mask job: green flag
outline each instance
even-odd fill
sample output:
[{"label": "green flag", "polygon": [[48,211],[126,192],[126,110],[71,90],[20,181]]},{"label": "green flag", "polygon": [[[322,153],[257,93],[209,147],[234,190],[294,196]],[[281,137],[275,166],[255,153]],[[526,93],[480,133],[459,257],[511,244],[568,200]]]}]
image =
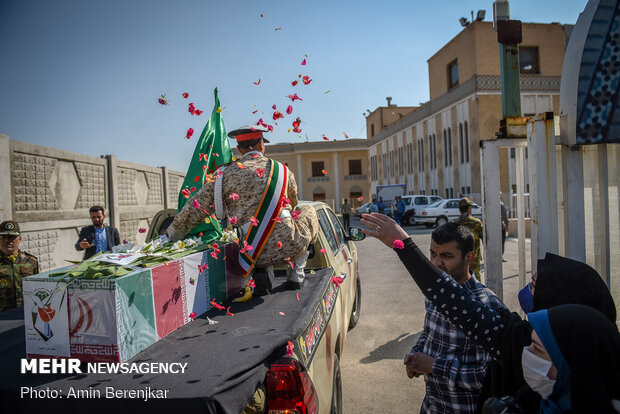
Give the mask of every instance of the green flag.
[{"label": "green flag", "polygon": [[[209,120],[202,132],[196,145],[194,153],[179,195],[178,204],[178,211],[180,211],[188,200],[183,193],[183,190],[189,190],[195,186],[195,191],[190,193],[192,196],[200,189],[205,181],[208,174],[213,174],[215,170],[224,164],[232,161],[233,154],[229,144],[223,120],[221,114],[220,103],[217,88],[215,88],[214,93],[215,103]],[[196,236],[203,232],[202,240],[206,242],[221,238],[222,230],[218,221],[210,217],[210,223],[203,222],[191,231],[189,235]]]}]

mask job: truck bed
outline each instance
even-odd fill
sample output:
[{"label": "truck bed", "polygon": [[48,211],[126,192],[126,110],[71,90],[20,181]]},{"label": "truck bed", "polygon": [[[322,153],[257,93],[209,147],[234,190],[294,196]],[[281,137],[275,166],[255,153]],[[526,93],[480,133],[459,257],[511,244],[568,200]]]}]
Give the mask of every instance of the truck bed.
[{"label": "truck bed", "polygon": [[[118,412],[201,412],[238,413],[242,411],[265,376],[271,362],[285,354],[287,343],[304,332],[312,320],[329,288],[333,270],[328,268],[307,273],[303,287],[297,291],[283,290],[284,277],[277,277],[273,294],[253,299],[246,303],[233,303],[230,309],[234,316],[225,315],[225,311],[213,309],[159,341],[129,360],[128,364],[145,362],[164,363],[175,362],[188,363],[184,374],[82,374],[78,375],[20,374],[20,360],[25,357],[23,307],[0,314],[0,354],[4,358],[0,371],[0,396],[4,405],[10,407],[16,413],[40,409],[46,413],[69,412],[110,413],[112,409]],[[107,386],[119,390],[169,390],[165,399],[104,398]],[[20,399],[20,386],[62,391],[63,398]],[[65,397],[72,386],[74,390],[101,390],[101,398],[79,399]],[[206,317],[219,323],[210,325]],[[82,363],[82,371],[86,373],[86,366]]]}]

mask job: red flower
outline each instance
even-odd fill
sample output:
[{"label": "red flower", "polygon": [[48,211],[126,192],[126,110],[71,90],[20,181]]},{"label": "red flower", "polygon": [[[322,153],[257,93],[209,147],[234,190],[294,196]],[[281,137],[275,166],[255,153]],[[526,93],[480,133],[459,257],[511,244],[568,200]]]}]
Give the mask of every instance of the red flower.
[{"label": "red flower", "polygon": [[183,188],[182,193],[186,199],[190,197],[191,195],[190,191],[188,189],[184,189]]},{"label": "red flower", "polygon": [[195,107],[193,103],[190,103],[188,107],[188,112],[192,115],[194,115],[195,111]]},{"label": "red flower", "polygon": [[296,100],[303,100],[302,98],[298,97],[296,93],[293,95],[288,95],[288,99],[289,97],[292,101],[293,103]]},{"label": "red flower", "polygon": [[194,131],[193,128],[189,128],[187,131],[186,136],[187,139],[191,139],[189,138],[193,135]]},{"label": "red flower", "polygon": [[197,313],[193,312],[189,314],[189,316],[193,321],[196,316],[196,314]]},{"label": "red flower", "polygon": [[293,110],[292,106],[290,105],[289,104],[286,110],[286,113],[289,114],[291,114]]},{"label": "red flower", "polygon": [[147,229],[146,231],[146,228],[140,228],[138,229],[139,233],[146,233]]},{"label": "red flower", "polygon": [[338,276],[339,277],[333,277],[331,278],[331,282],[337,287],[341,286],[339,285],[345,280],[342,277]]},{"label": "red flower", "polygon": [[194,114],[198,116],[199,116],[204,112],[201,110],[197,110],[199,109],[195,110]]},{"label": "red flower", "polygon": [[276,106],[275,103],[272,107],[273,110],[276,110]]},{"label": "red flower", "polygon": [[182,94],[183,98],[188,98],[189,94],[186,92]]},{"label": "red flower", "polygon": [[301,65],[306,65],[306,59],[304,59],[301,63]]},{"label": "red flower", "polygon": [[322,136],[323,140],[329,140],[329,138],[327,136],[323,135]]},{"label": "red flower", "polygon": [[281,112],[276,110],[273,114],[273,119],[274,121],[280,118],[283,118],[284,116]]},{"label": "red flower", "polygon": [[210,303],[211,305],[219,310],[224,310],[225,308],[225,307],[215,302],[215,299],[211,299],[213,300]]},{"label": "red flower", "polygon": [[299,81],[295,80],[291,82],[292,86],[296,86],[298,82]]},{"label": "red flower", "polygon": [[261,78],[259,78],[257,82],[252,82],[256,85],[259,85],[261,81]]},{"label": "red flower", "polygon": [[307,76],[303,76],[302,80],[305,85],[311,84],[309,83],[313,80],[309,78],[309,76],[305,75]]}]

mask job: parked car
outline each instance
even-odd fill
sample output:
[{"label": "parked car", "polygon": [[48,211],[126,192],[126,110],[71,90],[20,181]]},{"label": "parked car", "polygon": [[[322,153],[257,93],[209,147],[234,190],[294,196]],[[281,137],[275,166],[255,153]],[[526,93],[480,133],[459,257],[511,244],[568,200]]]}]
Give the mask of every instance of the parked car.
[{"label": "parked car", "polygon": [[403,215],[402,221],[404,225],[412,225],[416,224],[415,217],[415,211],[423,208],[429,205],[438,201],[443,200],[443,198],[439,196],[435,195],[406,195],[402,197],[405,202],[406,206],[405,212]]},{"label": "parked car", "polygon": [[369,211],[371,203],[370,202],[356,208],[354,214],[360,216],[363,214],[367,214],[371,211]]},{"label": "parked car", "polygon": [[[459,199],[442,199],[416,212],[414,218],[417,223],[422,223],[428,227],[440,226],[460,216],[460,212],[458,206]],[[474,204],[472,207],[472,216],[482,219],[482,208],[479,206]]]}]

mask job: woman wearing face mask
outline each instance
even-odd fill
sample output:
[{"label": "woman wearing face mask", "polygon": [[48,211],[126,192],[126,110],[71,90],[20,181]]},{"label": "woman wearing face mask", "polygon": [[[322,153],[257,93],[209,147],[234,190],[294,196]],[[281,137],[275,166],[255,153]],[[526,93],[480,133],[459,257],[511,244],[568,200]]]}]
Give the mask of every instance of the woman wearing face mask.
[{"label": "woman wearing face mask", "polygon": [[[581,262],[553,254],[547,253],[544,259],[538,261],[537,270],[532,279],[519,293],[519,300],[521,307],[526,314],[564,304],[580,304],[588,306],[601,312],[614,324],[616,320],[616,308],[610,292],[600,276],[593,268]],[[490,397],[515,396],[520,406],[527,412],[536,410],[540,404],[540,396],[524,383],[521,371],[521,351],[525,343],[529,345],[530,335],[528,331],[515,329],[523,325],[530,326],[526,321],[520,321],[511,328],[513,332],[508,336],[512,339],[504,343],[504,357],[502,361],[494,360],[489,364],[481,392],[477,412],[481,413],[483,405]]]},{"label": "woman wearing face mask", "polygon": [[[447,318],[469,337],[471,341],[485,349],[501,369],[497,377],[497,382],[490,384],[497,389],[489,395],[514,395],[523,388],[526,394],[537,396],[526,385],[522,370],[522,360],[523,348],[531,344],[532,326],[516,313],[503,309],[495,310],[465,295],[461,287],[428,260],[403,229],[387,216],[375,214],[371,215],[363,214],[361,223],[369,227],[363,230],[366,235],[377,238],[390,248],[394,248],[394,240],[403,240],[404,248],[395,248],[395,251],[423,293],[437,308]],[[567,266],[565,275],[570,274],[587,274],[591,268],[585,264],[556,256],[566,262]],[[536,290],[547,274],[557,274],[545,266],[539,271]],[[562,300],[561,289],[556,283],[555,290],[560,298],[545,298],[549,301]],[[544,306],[535,300],[535,306]],[[620,400],[620,395],[613,397]],[[608,299],[612,305],[614,300]],[[537,292],[534,297],[540,297]],[[615,306],[613,318],[615,321]],[[611,407],[611,401],[606,402]],[[480,401],[484,401],[481,394]],[[606,294],[610,297],[608,290]]]},{"label": "woman wearing face mask", "polygon": [[584,413],[589,412],[593,413],[620,412],[620,336],[615,325],[608,320],[599,312],[589,307],[581,305],[563,305],[527,314],[533,328],[531,344],[523,348],[522,357],[523,376],[528,385],[542,397],[540,413],[564,413],[569,412]]}]

